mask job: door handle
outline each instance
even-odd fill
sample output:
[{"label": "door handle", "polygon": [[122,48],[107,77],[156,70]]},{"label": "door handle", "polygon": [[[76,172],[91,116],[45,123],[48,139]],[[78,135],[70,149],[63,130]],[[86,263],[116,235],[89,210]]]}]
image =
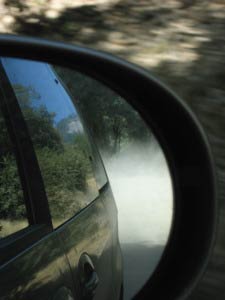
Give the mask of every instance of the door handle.
[{"label": "door handle", "polygon": [[66,287],[64,286],[60,288],[59,287],[59,291],[58,289],[56,293],[53,297],[53,298],[50,299],[55,300],[74,300],[72,293],[72,291]]},{"label": "door handle", "polygon": [[92,300],[96,292],[99,283],[99,279],[98,275],[90,258],[86,253],[85,253],[81,255],[79,262],[78,268],[80,284],[80,288],[81,292],[82,300]]}]

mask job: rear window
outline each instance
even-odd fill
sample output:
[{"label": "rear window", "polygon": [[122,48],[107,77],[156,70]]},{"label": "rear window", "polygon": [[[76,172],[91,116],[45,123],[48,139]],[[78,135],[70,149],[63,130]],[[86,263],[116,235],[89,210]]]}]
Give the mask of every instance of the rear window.
[{"label": "rear window", "polygon": [[14,90],[24,117],[26,121],[38,161],[43,179],[48,200],[54,228],[57,227],[72,217],[85,207],[98,196],[98,189],[92,167],[92,162],[93,158],[90,145],[89,140],[74,104],[71,98],[63,86],[53,70],[48,64],[37,62],[18,59],[4,58],[2,61],[8,77]]}]

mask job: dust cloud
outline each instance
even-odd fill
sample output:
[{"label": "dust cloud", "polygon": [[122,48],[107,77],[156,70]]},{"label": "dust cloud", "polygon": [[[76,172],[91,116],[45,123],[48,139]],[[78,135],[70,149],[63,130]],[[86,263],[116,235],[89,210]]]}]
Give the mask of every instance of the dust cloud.
[{"label": "dust cloud", "polygon": [[155,139],[151,139],[151,143],[130,145],[118,154],[110,158],[103,154],[103,159],[118,209],[119,235],[124,261],[124,277],[125,299],[129,299],[142,287],[156,267],[159,261],[168,238],[170,232],[173,214],[173,198],[171,177],[169,171],[164,155],[159,145]]}]

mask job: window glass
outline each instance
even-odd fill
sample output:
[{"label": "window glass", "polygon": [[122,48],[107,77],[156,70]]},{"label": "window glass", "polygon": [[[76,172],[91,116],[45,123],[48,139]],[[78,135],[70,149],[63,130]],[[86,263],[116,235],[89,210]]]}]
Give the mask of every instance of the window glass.
[{"label": "window glass", "polygon": [[[81,73],[74,70],[54,65],[53,68],[57,75],[69,91],[70,94],[75,101],[77,108],[79,108],[79,115],[81,116],[88,128],[89,135],[92,140],[92,151],[94,158],[93,165],[96,179],[99,189],[100,189],[107,184],[108,180],[99,151],[104,147],[106,147],[110,138],[110,133],[108,129],[111,120],[108,118],[105,123],[101,122],[104,114],[101,110],[106,111],[106,106],[110,104],[114,98],[118,96],[105,86],[93,79]],[[101,130],[98,129],[101,127]]]},{"label": "window glass", "polygon": [[10,140],[9,136],[3,115],[0,110],[0,239],[18,231],[28,226],[28,221],[26,217],[26,209],[25,205],[23,192],[17,167],[17,163],[15,157],[12,144]]},{"label": "window glass", "polygon": [[70,97],[51,67],[47,64],[43,63],[18,59],[4,58],[2,61],[8,77],[11,82],[27,124],[35,149],[45,186],[48,199],[54,227],[58,226],[73,216],[98,196],[98,190],[92,169],[92,157],[89,142],[75,107]]}]

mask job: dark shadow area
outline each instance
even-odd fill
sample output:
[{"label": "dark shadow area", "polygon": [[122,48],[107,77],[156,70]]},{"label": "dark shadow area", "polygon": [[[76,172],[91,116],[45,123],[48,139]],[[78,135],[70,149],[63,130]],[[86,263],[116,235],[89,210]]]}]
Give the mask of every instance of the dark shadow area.
[{"label": "dark shadow area", "polygon": [[150,276],[156,268],[165,247],[162,245],[157,245],[151,246],[144,243],[140,244],[136,243],[122,243],[121,246],[123,255],[124,275],[124,300],[131,299],[141,288],[147,281]]}]

